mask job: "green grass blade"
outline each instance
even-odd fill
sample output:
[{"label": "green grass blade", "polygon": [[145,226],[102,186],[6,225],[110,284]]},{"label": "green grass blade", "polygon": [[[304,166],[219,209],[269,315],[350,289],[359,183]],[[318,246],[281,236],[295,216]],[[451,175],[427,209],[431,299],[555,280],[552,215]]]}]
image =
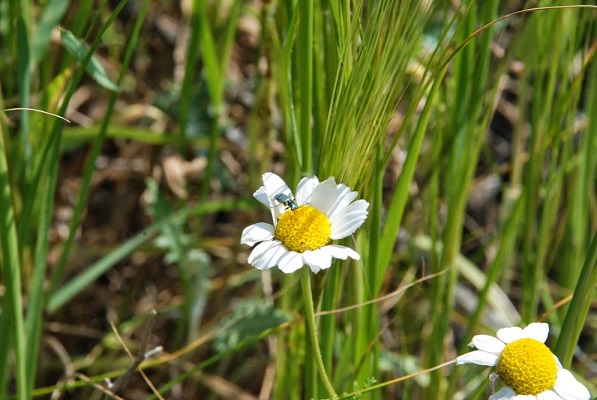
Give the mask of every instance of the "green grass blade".
[{"label": "green grass blade", "polygon": [[218,109],[222,106],[222,90],[224,86],[223,82],[225,81],[222,69],[222,65],[218,62],[220,57],[219,57],[214,38],[210,29],[209,21],[209,17],[207,13],[207,4],[202,1],[196,1],[195,4],[197,14],[199,18],[198,25],[193,26],[193,29],[198,31],[201,44],[200,48],[204,65],[205,80],[209,91],[212,105],[218,107],[215,111],[216,115],[220,115],[221,110]]},{"label": "green grass blade", "polygon": [[[11,336],[12,338],[11,332],[12,328],[11,323],[11,319],[8,313],[3,313],[0,317],[0,367],[2,371],[9,371],[9,361],[11,353],[11,343],[12,345]],[[8,381],[10,377],[8,373],[0,375],[0,394],[8,393],[7,392]],[[9,301],[7,296],[3,296],[1,300],[2,310],[8,310],[10,306]]]},{"label": "green grass blade", "polygon": [[585,324],[589,309],[594,299],[594,292],[597,281],[597,233],[595,233],[590,246],[567,313],[556,343],[555,350],[555,354],[559,356],[560,361],[565,368],[569,367],[573,356],[581,333]]},{"label": "green grass blade", "polygon": [[[20,104],[22,108],[30,107],[30,95],[31,77],[30,73],[31,63],[30,58],[29,39],[26,24],[21,15],[17,21],[16,45],[17,47],[17,70],[19,85],[19,94]],[[26,165],[30,159],[31,155],[31,146],[29,142],[29,123],[30,119],[29,112],[25,111],[21,111],[20,135],[24,160],[22,165]]]},{"label": "green grass blade", "polygon": [[299,24],[297,48],[297,55],[298,63],[297,68],[299,85],[298,89],[299,93],[300,101],[297,105],[299,110],[299,122],[298,126],[300,142],[299,145],[302,149],[303,158],[303,162],[299,167],[301,172],[305,174],[313,174],[312,160],[313,154],[312,146],[313,142],[312,137],[312,115],[313,93],[313,46],[314,0],[301,1],[299,7]]},{"label": "green grass blade", "polygon": [[6,292],[4,296],[3,322],[0,327],[9,327],[9,331],[0,333],[12,339],[13,348],[16,366],[15,372],[16,386],[16,392],[19,398],[26,399],[30,398],[26,367],[27,353],[23,317],[23,303],[21,291],[21,267],[15,217],[7,159],[7,152],[6,139],[3,127],[0,124],[0,230],[1,266],[4,277],[4,283]]},{"label": "green grass blade", "polygon": [[196,64],[199,56],[200,42],[200,29],[198,29],[202,21],[201,16],[200,7],[205,7],[201,0],[193,1],[193,11],[191,15],[191,33],[189,41],[185,66],[185,71],[181,89],[178,119],[179,119],[179,137],[178,144],[181,151],[183,150],[187,142],[187,127],[191,110],[193,83],[196,78]]},{"label": "green grass blade", "polygon": [[57,163],[55,166],[49,170],[45,182],[45,188],[41,202],[38,230],[40,233],[36,243],[32,282],[28,292],[28,304],[25,322],[27,345],[27,381],[29,384],[29,389],[33,390],[36,380],[36,375],[38,371],[38,357],[44,318],[43,312],[45,303],[46,295],[44,285],[46,281],[48,249],[48,236],[46,233],[50,231],[50,227],[53,215],[52,210],[54,195],[53,189],[56,185],[57,173]]}]

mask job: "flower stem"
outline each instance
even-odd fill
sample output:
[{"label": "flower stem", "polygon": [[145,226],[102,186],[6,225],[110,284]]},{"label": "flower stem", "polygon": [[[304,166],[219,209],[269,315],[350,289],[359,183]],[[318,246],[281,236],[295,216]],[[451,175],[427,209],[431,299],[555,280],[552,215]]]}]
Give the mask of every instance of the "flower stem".
[{"label": "flower stem", "polygon": [[305,316],[307,324],[308,334],[314,353],[316,366],[323,383],[332,398],[339,398],[338,397],[326,372],[321,353],[316,329],[313,299],[311,285],[310,268],[306,265],[302,267],[301,278],[301,284],[304,304],[305,306]]}]

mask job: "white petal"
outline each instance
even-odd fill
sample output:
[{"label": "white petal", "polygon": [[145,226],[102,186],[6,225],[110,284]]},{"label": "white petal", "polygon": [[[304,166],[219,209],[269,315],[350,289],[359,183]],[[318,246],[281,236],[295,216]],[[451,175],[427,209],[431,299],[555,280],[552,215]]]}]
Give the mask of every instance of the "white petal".
[{"label": "white petal", "polygon": [[324,250],[326,247],[313,251],[304,251],[303,256],[304,263],[308,265],[313,273],[317,273],[323,269],[328,269],[331,265],[332,260],[332,256],[330,252]]},{"label": "white petal", "polygon": [[531,338],[539,341],[544,344],[549,334],[549,325],[546,323],[539,323],[535,322],[537,323],[532,323],[523,329],[522,333],[521,338]]},{"label": "white petal", "polygon": [[289,251],[281,257],[278,261],[278,267],[282,272],[287,273],[292,273],[296,271],[301,268],[304,264],[302,254],[293,251]]},{"label": "white petal", "polygon": [[361,199],[349,205],[339,212],[331,221],[331,233],[330,238],[334,240],[345,238],[355,232],[363,223],[366,220],[368,213],[367,209],[370,204],[366,201]]},{"label": "white petal", "polygon": [[256,199],[267,207],[272,207],[273,203],[272,202],[272,198],[268,195],[264,186],[261,186],[260,188],[255,191],[253,195]]},{"label": "white petal", "polygon": [[499,357],[494,354],[482,351],[477,350],[468,353],[457,357],[457,365],[468,364],[473,364],[487,366],[493,366],[497,365]]},{"label": "white petal", "polygon": [[486,335],[475,335],[472,340],[470,345],[474,347],[479,350],[494,354],[495,355],[500,355],[506,345],[503,342],[496,338],[492,336]]},{"label": "white petal", "polygon": [[284,211],[284,207],[278,208],[279,202],[275,198],[276,195],[281,194],[292,196],[292,192],[281,177],[271,172],[267,172],[262,175],[263,185],[254,193],[254,197],[258,199],[263,204],[272,209],[277,209],[271,213],[277,217]]},{"label": "white petal", "polygon": [[262,222],[248,226],[244,229],[241,236],[241,244],[245,244],[251,246],[259,242],[265,241],[270,239],[274,237],[274,227],[270,224]]},{"label": "white petal", "polygon": [[359,192],[353,191],[344,184],[338,184],[336,187],[336,191],[335,195],[336,199],[334,203],[328,210],[325,214],[330,220],[334,218],[337,214],[350,204],[357,196]]},{"label": "white petal", "polygon": [[287,250],[280,242],[275,240],[273,241],[265,241],[256,246],[248,257],[248,262],[259,269],[266,269],[276,265],[277,261]]},{"label": "white petal", "polygon": [[521,338],[522,333],[522,329],[518,327],[510,327],[508,328],[503,328],[497,331],[496,335],[498,339],[499,339],[505,343],[508,344],[512,342]]},{"label": "white petal", "polygon": [[328,245],[319,249],[319,251],[323,251],[328,253],[334,258],[345,260],[349,257],[355,260],[359,260],[360,256],[357,252],[350,248],[344,246],[338,245]]},{"label": "white petal", "polygon": [[561,400],[563,399],[554,392],[550,390],[548,390],[538,394],[536,398],[539,400]]},{"label": "white petal", "polygon": [[271,247],[267,252],[262,255],[259,259],[255,260],[254,266],[258,269],[267,269],[272,267],[278,265],[279,260],[289,251],[281,242],[277,242],[275,246]]},{"label": "white petal", "polygon": [[275,199],[276,194],[285,194],[291,196],[292,192],[283,180],[277,175],[271,172],[267,172],[262,175],[262,178],[264,185],[259,188],[253,195],[256,199],[271,210],[272,219],[275,225],[277,220],[284,211],[286,211],[286,207]]},{"label": "white petal", "polygon": [[248,258],[248,263],[252,264],[254,260],[258,258],[264,253],[271,247],[275,246],[276,242],[277,241],[264,241],[256,246],[252,251]]},{"label": "white petal", "polygon": [[311,205],[321,211],[327,216],[330,209],[332,209],[338,198],[338,193],[337,186],[333,177],[331,177],[326,180],[318,184],[315,188],[312,195],[311,200]]},{"label": "white petal", "polygon": [[338,185],[346,188],[340,193],[336,202],[333,207],[329,210],[327,214],[328,218],[332,219],[340,212],[350,204],[357,196],[359,192],[353,191],[351,192],[349,188],[344,185]]},{"label": "white petal", "polygon": [[562,369],[557,372],[555,387],[552,389],[564,400],[590,400],[591,394],[585,386],[575,379],[575,378],[567,369]]},{"label": "white petal", "polygon": [[513,398],[516,400],[537,400],[537,397],[533,395],[517,395]]},{"label": "white petal", "polygon": [[512,400],[515,398],[516,394],[513,389],[508,386],[504,386],[504,387],[494,394],[489,397],[489,400]]},{"label": "white petal", "polygon": [[310,204],[312,195],[315,188],[319,183],[319,179],[315,176],[311,178],[304,177],[299,183],[297,187],[296,195],[295,199],[298,205]]},{"label": "white petal", "polygon": [[275,174],[270,172],[267,172],[262,175],[263,184],[266,192],[272,199],[278,194],[282,193],[290,195],[291,191],[282,178]]}]

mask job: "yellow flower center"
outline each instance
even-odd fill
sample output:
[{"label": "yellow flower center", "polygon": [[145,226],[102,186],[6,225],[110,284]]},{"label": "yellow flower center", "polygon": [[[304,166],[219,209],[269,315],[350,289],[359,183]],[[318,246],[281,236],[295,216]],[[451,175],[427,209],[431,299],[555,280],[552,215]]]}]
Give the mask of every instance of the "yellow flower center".
[{"label": "yellow flower center", "polygon": [[330,221],[320,210],[308,205],[304,205],[295,210],[288,210],[281,215],[275,229],[275,235],[289,250],[301,253],[308,250],[316,250],[330,242],[331,228]]},{"label": "yellow flower center", "polygon": [[523,338],[506,345],[501,354],[497,367],[498,374],[503,382],[514,390],[519,395],[537,395],[554,387],[558,368],[554,356],[546,345],[537,340],[529,338]]}]

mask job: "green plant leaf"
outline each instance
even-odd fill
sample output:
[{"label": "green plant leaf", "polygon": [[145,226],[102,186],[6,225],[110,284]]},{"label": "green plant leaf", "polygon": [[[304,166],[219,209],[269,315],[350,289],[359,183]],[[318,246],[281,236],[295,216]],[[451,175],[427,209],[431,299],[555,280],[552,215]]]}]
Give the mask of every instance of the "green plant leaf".
[{"label": "green plant leaf", "polygon": [[[61,28],[60,34],[61,42],[65,49],[75,58],[80,62],[84,62],[88,52],[88,47],[78,38],[71,32],[65,29]],[[91,56],[89,62],[85,65],[85,69],[94,80],[101,86],[113,92],[118,92],[119,90],[118,86],[110,79],[106,71],[95,56]]]}]

